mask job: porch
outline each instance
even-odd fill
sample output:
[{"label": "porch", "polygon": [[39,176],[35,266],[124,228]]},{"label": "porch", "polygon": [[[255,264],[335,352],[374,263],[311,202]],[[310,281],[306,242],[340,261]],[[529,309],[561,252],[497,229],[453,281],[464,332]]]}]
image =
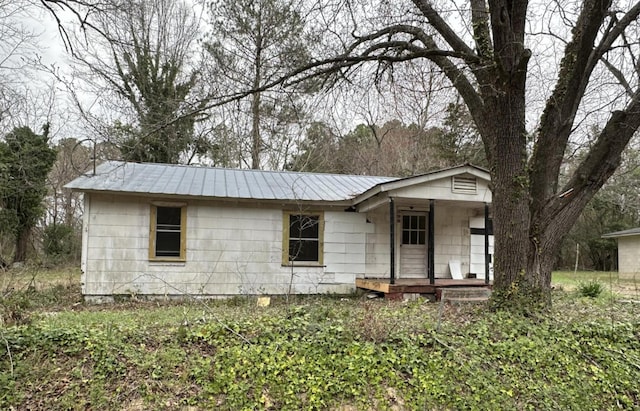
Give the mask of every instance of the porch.
[{"label": "porch", "polygon": [[366,234],[366,262],[365,273],[356,280],[357,288],[385,294],[389,298],[402,298],[402,294],[417,294],[430,295],[439,300],[442,289],[477,288],[480,292],[490,288],[493,277],[492,257],[493,251],[493,233],[490,209],[491,195],[488,172],[471,166],[464,166],[455,173],[435,172],[383,184],[356,199],[355,211],[366,214],[372,229]]},{"label": "porch", "polygon": [[492,289],[492,282],[486,282],[485,279],[469,278],[463,279],[437,278],[432,281],[427,278],[399,278],[392,282],[389,278],[356,278],[356,288],[372,292],[383,293],[386,299],[402,299],[404,294],[419,294],[428,296],[432,296],[435,301],[439,301],[443,290],[462,288],[469,289],[473,288],[484,289]]}]

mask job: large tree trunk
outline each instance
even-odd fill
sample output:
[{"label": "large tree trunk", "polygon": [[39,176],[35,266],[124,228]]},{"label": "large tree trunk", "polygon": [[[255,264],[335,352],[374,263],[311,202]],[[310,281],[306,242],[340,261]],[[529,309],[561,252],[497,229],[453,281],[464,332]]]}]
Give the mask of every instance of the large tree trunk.
[{"label": "large tree trunk", "polygon": [[518,110],[517,104],[513,109],[504,111],[507,115],[496,118],[495,128],[498,134],[495,139],[498,143],[494,149],[492,168],[494,231],[496,242],[495,246],[497,251],[495,258],[494,269],[501,274],[496,276],[495,288],[500,289],[508,289],[511,283],[516,282],[522,275],[526,266],[529,237],[529,195],[526,182],[526,160],[524,128],[524,110]]},{"label": "large tree trunk", "polygon": [[525,123],[525,104],[527,65],[531,54],[524,46],[524,30],[526,14],[526,1],[490,0],[491,18],[491,29],[493,33],[495,53],[492,57],[494,67],[493,76],[481,75],[480,79],[488,83],[482,89],[484,104],[480,129],[486,148],[492,174],[495,247],[496,251],[494,267],[496,273],[495,278],[496,301],[519,304],[520,298],[547,292],[549,287],[542,286],[541,273],[529,272],[527,263],[529,259],[531,218],[527,146],[527,135]]},{"label": "large tree trunk", "polygon": [[260,157],[261,147],[262,143],[260,133],[260,93],[255,93],[252,97],[252,127],[251,131],[252,139],[251,151],[252,165],[251,164],[252,169],[260,169]]},{"label": "large tree trunk", "polygon": [[26,256],[31,229],[27,228],[23,228],[20,232],[16,239],[16,245],[15,252],[13,260],[14,263],[18,263],[26,261]]},{"label": "large tree trunk", "polygon": [[[252,122],[252,127],[251,131],[252,139],[251,153],[252,159],[252,169],[260,169],[260,156],[262,149],[262,140],[260,131],[261,105],[261,92],[254,92],[252,96],[251,110]],[[263,64],[262,59],[262,35],[261,31],[260,18],[258,18],[258,21],[255,44],[255,53],[253,87],[255,91],[260,87],[262,80],[262,76],[261,65]]]}]

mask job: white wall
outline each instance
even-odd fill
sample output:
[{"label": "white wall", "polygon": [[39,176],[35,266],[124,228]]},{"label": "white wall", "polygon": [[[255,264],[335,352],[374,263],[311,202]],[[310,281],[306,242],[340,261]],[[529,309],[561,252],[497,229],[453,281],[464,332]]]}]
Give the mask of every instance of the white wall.
[{"label": "white wall", "polygon": [[618,265],[619,277],[622,279],[640,279],[640,235],[636,236],[618,237]]},{"label": "white wall", "polygon": [[220,295],[247,294],[283,294],[288,292],[291,280],[293,293],[348,293],[355,289],[355,276],[363,276],[365,271],[365,235],[373,227],[366,223],[366,216],[358,213],[324,210],[325,225],[324,242],[324,267],[282,267],[282,209],[246,206],[232,206],[214,202],[179,200],[187,203],[187,247],[186,262],[152,262],[148,260],[150,204],[154,200],[168,201],[161,198],[150,199],[128,196],[86,195],[87,215],[84,222],[83,293],[88,296],[135,293],[156,295],[193,294]]},{"label": "white wall", "polygon": [[478,211],[471,208],[456,207],[453,203],[437,203],[435,209],[435,263],[434,265],[436,278],[451,278],[449,267],[449,262],[453,260],[461,262],[461,271],[463,275],[469,273],[470,261],[470,240],[469,219],[474,216]]},{"label": "white wall", "polygon": [[[389,207],[386,202],[384,205],[366,214],[368,220],[372,228],[366,236],[366,261],[365,276],[371,278],[390,278],[390,243],[389,228],[390,224],[389,219]],[[395,262],[399,261],[398,257]]]}]

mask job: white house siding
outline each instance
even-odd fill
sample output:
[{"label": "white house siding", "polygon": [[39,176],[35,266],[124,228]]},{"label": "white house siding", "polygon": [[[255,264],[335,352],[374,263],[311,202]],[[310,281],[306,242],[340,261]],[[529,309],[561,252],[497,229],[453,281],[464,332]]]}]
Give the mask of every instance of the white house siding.
[{"label": "white house siding", "polygon": [[390,274],[390,263],[389,208],[388,204],[384,204],[383,206],[371,211],[366,214],[369,225],[373,228],[366,234],[366,259],[365,276],[371,278],[389,278]]},{"label": "white house siding", "polygon": [[291,293],[346,293],[354,290],[356,276],[363,276],[365,271],[365,234],[371,227],[363,214],[324,210],[325,227],[324,236],[324,267],[282,267],[282,209],[253,206],[227,205],[215,202],[187,200],[175,200],[179,203],[187,203],[186,262],[152,262],[148,260],[150,209],[152,201],[169,201],[161,198],[148,198],[91,194],[86,196],[91,212],[86,211],[84,234],[85,245],[83,291],[88,298],[118,294],[174,295],[181,294],[211,295],[256,294],[283,294],[288,292],[291,281]]},{"label": "white house siding", "polygon": [[[454,202],[437,202],[434,209],[435,217],[435,228],[434,232],[435,240],[434,251],[435,257],[434,264],[435,278],[450,278],[449,262],[453,260],[461,262],[461,273],[468,273],[470,264],[470,237],[469,222],[471,218],[484,211],[478,208],[464,207],[457,206]],[[366,214],[368,219],[373,223],[373,229],[366,237],[366,265],[365,276],[372,278],[389,278],[390,261],[389,215],[388,207],[382,206]],[[402,247],[400,247],[400,236],[396,235],[396,274],[398,278],[402,278],[402,273],[399,264]],[[423,199],[423,202],[415,204],[424,208],[425,204]],[[396,224],[400,224],[398,219]],[[427,277],[426,271],[424,277]]]},{"label": "white house siding", "polygon": [[637,236],[627,236],[618,238],[618,263],[619,277],[622,279],[640,279],[640,236],[636,235]]},{"label": "white house siding", "polygon": [[436,278],[450,278],[449,265],[449,261],[459,261],[461,264],[461,273],[467,273],[469,268],[469,257],[470,237],[468,225],[470,216],[474,213],[474,209],[455,207],[453,204],[436,204],[434,209],[435,217],[435,228],[434,232],[435,242],[434,251],[435,257],[434,266]]}]

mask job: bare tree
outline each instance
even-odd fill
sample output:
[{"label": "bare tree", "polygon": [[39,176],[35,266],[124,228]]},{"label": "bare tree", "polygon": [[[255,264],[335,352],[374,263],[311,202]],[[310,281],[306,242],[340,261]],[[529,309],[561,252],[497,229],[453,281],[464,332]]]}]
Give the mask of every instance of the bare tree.
[{"label": "bare tree", "polygon": [[259,90],[265,85],[308,60],[311,39],[306,26],[305,15],[301,2],[290,0],[261,0],[257,1],[241,0],[237,1],[215,1],[211,3],[212,22],[206,47],[210,55],[214,70],[212,74],[223,83],[227,90],[225,95],[233,95],[242,90],[255,90],[252,94],[240,98],[233,106],[237,111],[234,128],[242,127],[237,131],[249,137],[250,167],[256,169],[263,167],[263,153],[282,157],[272,161],[271,167],[284,165],[291,140],[287,138],[293,128],[297,134],[302,130],[297,126],[307,115],[300,95],[304,89],[281,89]]},{"label": "bare tree", "polygon": [[121,118],[112,124],[112,134],[119,137],[117,144],[127,160],[171,163],[181,162],[185,154],[189,160],[200,151],[206,151],[206,141],[194,135],[194,124],[203,117],[199,109],[205,105],[207,98],[199,82],[200,78],[194,51],[199,33],[199,20],[187,3],[164,0],[159,1],[141,0],[132,2],[112,0],[110,10],[95,15],[89,33],[71,42],[75,57],[81,69],[88,68],[85,80],[97,86],[93,91],[99,95],[108,96],[100,101],[102,107],[120,114]]},{"label": "bare tree", "polygon": [[29,3],[21,1],[12,1],[0,0],[0,49],[0,73],[2,77],[0,81],[0,126],[4,134],[17,125],[14,120],[24,108],[27,99],[25,89],[30,70],[29,61],[37,49],[37,34],[33,28],[24,23],[24,18],[29,14]]},{"label": "bare tree", "polygon": [[[351,23],[349,38],[342,36],[343,50],[332,59],[318,59],[280,82],[293,83],[308,76],[333,74],[335,79],[347,78],[356,69],[373,62],[377,76],[406,61],[425,59],[438,67],[465,102],[484,144],[492,178],[496,243],[495,278],[496,301],[523,307],[543,307],[550,303],[551,272],[559,246],[587,203],[619,166],[621,153],[640,125],[639,46],[634,34],[639,29],[640,2],[614,2],[610,0],[586,0],[563,10],[556,1],[544,12],[550,18],[543,35],[532,36],[527,33],[529,1],[482,0],[433,2],[424,0],[414,0],[410,3],[384,3],[372,10],[384,12],[373,16],[365,11],[354,12],[357,3],[348,3]],[[565,151],[571,138],[581,131],[583,122],[602,120],[604,125],[584,159],[563,185],[559,179]],[[529,64],[532,57],[538,62],[549,48],[564,48],[557,66],[545,61],[556,78],[553,87],[534,83],[538,67]],[[532,108],[546,89],[548,94],[535,130],[527,130],[528,108]],[[554,31],[557,25],[566,32],[568,41],[564,42]]]}]

